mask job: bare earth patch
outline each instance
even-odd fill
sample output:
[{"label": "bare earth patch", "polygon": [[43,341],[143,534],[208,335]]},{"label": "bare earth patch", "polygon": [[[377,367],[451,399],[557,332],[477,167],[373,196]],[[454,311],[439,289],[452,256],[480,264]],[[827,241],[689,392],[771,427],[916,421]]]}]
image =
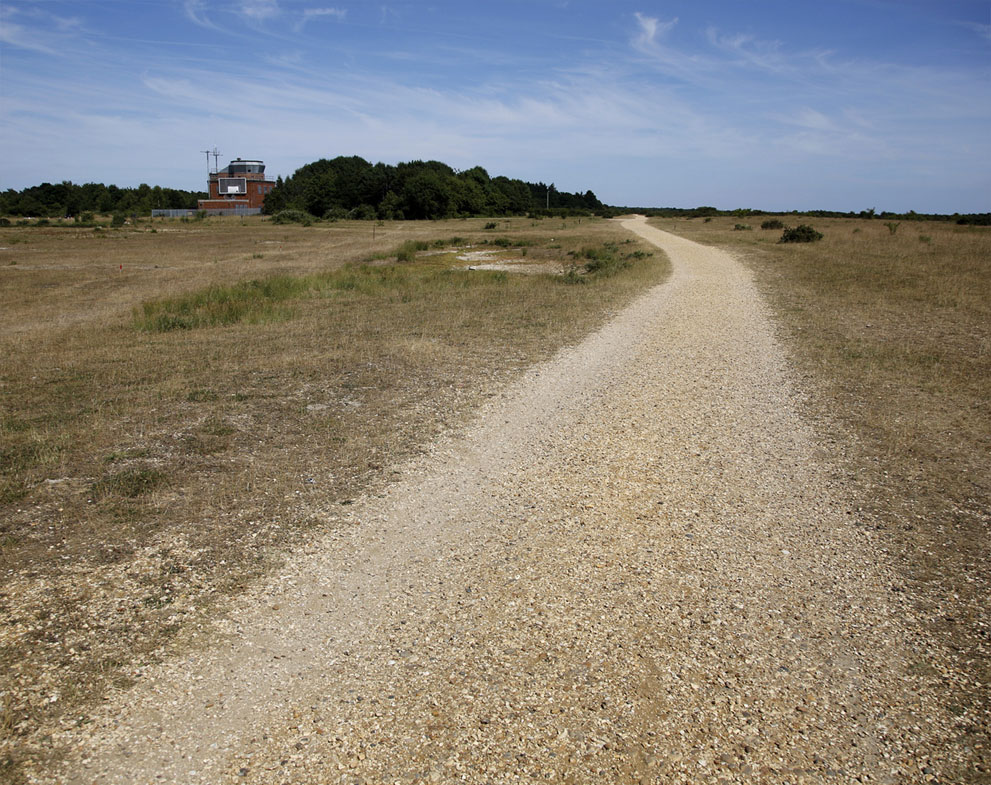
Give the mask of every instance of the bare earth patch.
[{"label": "bare earth patch", "polygon": [[490,250],[483,250],[479,251],[470,251],[458,254],[457,260],[471,263],[464,269],[510,272],[526,274],[561,274],[563,271],[561,263],[551,262],[538,262],[528,261],[523,258],[505,258],[505,252]]},{"label": "bare earth patch", "polygon": [[926,782],[961,764],[945,741],[952,718],[942,704],[926,654],[930,642],[907,600],[890,590],[892,576],[883,553],[835,476],[828,448],[799,414],[801,406],[766,313],[747,271],[729,255],[659,232],[638,219],[625,225],[667,251],[675,268],[670,282],[649,292],[588,339],[532,370],[485,406],[467,430],[436,439],[429,453],[398,467],[397,481],[326,518],[328,529],[219,626],[223,641],[146,671],[137,686],[116,696],[90,727],[58,735],[73,752],[64,770],[33,776],[34,782],[477,782],[548,779],[569,782]]}]

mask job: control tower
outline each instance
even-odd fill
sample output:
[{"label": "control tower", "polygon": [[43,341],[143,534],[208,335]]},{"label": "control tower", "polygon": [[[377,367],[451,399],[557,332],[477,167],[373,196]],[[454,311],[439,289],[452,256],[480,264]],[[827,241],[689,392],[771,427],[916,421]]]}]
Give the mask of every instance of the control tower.
[{"label": "control tower", "polygon": [[229,163],[227,167],[209,173],[208,186],[209,198],[197,201],[199,209],[208,211],[223,210],[236,210],[240,212],[259,212],[264,203],[265,195],[270,192],[275,185],[275,181],[265,178],[265,163],[259,160],[237,158]]}]

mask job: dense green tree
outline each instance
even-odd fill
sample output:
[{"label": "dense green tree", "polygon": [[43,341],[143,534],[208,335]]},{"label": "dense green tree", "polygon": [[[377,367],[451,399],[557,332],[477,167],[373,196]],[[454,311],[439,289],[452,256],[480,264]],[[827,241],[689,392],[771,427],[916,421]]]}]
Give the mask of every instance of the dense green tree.
[{"label": "dense green tree", "polygon": [[139,214],[148,215],[152,209],[169,208],[196,208],[197,198],[204,198],[205,194],[151,186],[143,183],[136,188],[121,188],[94,183],[78,185],[65,181],[58,184],[44,183],[17,191],[10,189],[0,194],[0,212],[7,215],[45,217],[77,216],[85,212],[106,214],[115,213]]},{"label": "dense green tree", "polygon": [[[544,206],[545,187],[503,177],[492,178],[485,169],[479,166],[458,172],[444,162],[415,160],[391,166],[381,163],[373,165],[357,156],[318,160],[302,167],[284,181],[279,181],[266,200],[265,211],[270,214],[289,208],[302,209],[318,216],[375,216],[381,218],[404,218],[429,219],[460,215],[524,214]],[[554,191],[554,207],[564,210],[585,211],[603,208],[591,191],[581,194],[566,194]]]}]

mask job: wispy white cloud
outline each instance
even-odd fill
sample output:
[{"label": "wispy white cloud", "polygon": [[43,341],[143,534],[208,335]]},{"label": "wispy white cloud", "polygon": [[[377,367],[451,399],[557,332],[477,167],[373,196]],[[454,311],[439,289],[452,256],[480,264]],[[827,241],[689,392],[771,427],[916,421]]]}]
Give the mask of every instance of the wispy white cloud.
[{"label": "wispy white cloud", "polygon": [[971,22],[963,22],[963,26],[970,29],[986,40],[991,42],[991,24],[986,24]]},{"label": "wispy white cloud", "polygon": [[207,16],[207,12],[203,0],[184,0],[183,9],[185,17],[198,26],[208,29],[219,29],[217,25]]},{"label": "wispy white cloud", "polygon": [[82,22],[78,18],[61,16],[36,8],[23,8],[0,4],[0,42],[15,47],[48,55],[59,55],[68,41],[82,29]]},{"label": "wispy white cloud", "polygon": [[278,16],[282,12],[278,4],[278,0],[241,0],[239,10],[242,15],[252,21],[258,22]]},{"label": "wispy white cloud", "polygon": [[402,18],[402,13],[396,7],[384,4],[379,7],[379,20],[381,24],[396,24],[400,22]]},{"label": "wispy white cloud", "polygon": [[658,18],[648,16],[637,11],[634,15],[638,26],[638,30],[633,42],[635,48],[642,52],[653,53],[659,47],[660,41],[678,22],[677,17],[667,21],[662,21]]},{"label": "wispy white cloud", "polygon": [[303,20],[309,20],[321,17],[332,17],[343,21],[347,16],[347,9],[329,7],[327,8],[308,8],[303,11]]},{"label": "wispy white cloud", "polygon": [[[793,71],[793,64],[783,52],[780,41],[763,41],[750,34],[721,34],[715,27],[709,27],[706,31],[706,39],[716,53],[738,65],[746,66],[776,74],[785,74]],[[804,54],[804,58],[814,58],[823,53],[813,52]]]},{"label": "wispy white cloud", "polygon": [[[31,153],[5,157],[4,179],[19,186],[52,177],[95,178],[126,185],[133,178],[192,188],[167,167],[188,157],[193,178],[201,175],[199,149],[216,144],[230,154],[265,157],[272,172],[286,174],[316,158],[349,153],[384,162],[436,157],[460,168],[480,164],[497,174],[553,180],[568,190],[593,188],[603,199],[675,204],[684,202],[798,208],[814,182],[835,182],[832,200],[811,206],[840,205],[870,177],[917,178],[913,193],[924,195],[942,182],[988,179],[982,151],[991,121],[991,90],[977,69],[920,62],[911,65],[793,45],[778,29],[756,36],[711,28],[640,13],[623,18],[624,31],[602,42],[585,36],[580,54],[569,60],[566,46],[550,54],[530,45],[507,46],[500,35],[463,41],[459,32],[407,37],[395,22],[378,27],[379,11],[394,20],[385,6],[368,9],[267,0],[183,0],[177,26],[160,34],[183,41],[175,46],[133,48],[133,38],[34,15],[43,6],[0,3],[3,45],[63,57],[40,57],[24,51],[10,73],[0,129],[6,147]],[[221,30],[225,37],[263,43],[264,61],[229,57],[216,36],[195,28]],[[349,22],[358,19],[330,48],[326,40],[292,33],[314,22]],[[651,188],[650,170],[673,196],[635,197]],[[120,163],[117,150],[164,152]],[[245,116],[264,116],[266,123],[245,123]],[[747,195],[772,193],[773,202]],[[927,209],[922,200],[905,207]]]},{"label": "wispy white cloud", "polygon": [[305,9],[294,27],[297,32],[302,30],[309,22],[324,19],[332,19],[338,21],[344,21],[347,16],[347,9],[332,7],[327,7],[323,8],[309,8]]}]

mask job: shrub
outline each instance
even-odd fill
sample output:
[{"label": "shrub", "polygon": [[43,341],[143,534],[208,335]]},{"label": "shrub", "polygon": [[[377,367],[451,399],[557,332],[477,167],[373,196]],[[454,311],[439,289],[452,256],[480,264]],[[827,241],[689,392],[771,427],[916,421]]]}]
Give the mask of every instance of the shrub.
[{"label": "shrub", "polygon": [[761,230],[783,230],[785,227],[782,221],[778,219],[769,219],[761,222]]},{"label": "shrub", "polygon": [[111,223],[111,227],[120,227],[124,225],[126,221],[126,217],[120,213],[118,213],[113,215]]},{"label": "shrub", "polygon": [[738,223],[734,225],[734,231],[743,231],[752,230],[752,226]]},{"label": "shrub", "polygon": [[398,261],[409,262],[415,261],[417,251],[424,251],[429,249],[429,243],[423,241],[407,240],[396,250],[396,257]]},{"label": "shrub", "polygon": [[323,215],[323,220],[335,221],[348,218],[348,211],[339,206],[334,206],[327,210]]},{"label": "shrub", "polygon": [[2,217],[1,219],[0,217],[0,226],[10,226],[11,224],[10,220],[6,217]]},{"label": "shrub", "polygon": [[312,219],[308,213],[298,209],[286,209],[272,216],[271,221],[277,224],[283,224],[298,223],[307,226],[311,225]]},{"label": "shrub", "polygon": [[375,208],[367,204],[363,204],[349,211],[348,217],[354,220],[375,220],[377,216]]},{"label": "shrub", "polygon": [[894,235],[896,232],[901,222],[886,222],[885,225],[889,230],[890,234]]},{"label": "shrub", "polygon": [[487,230],[493,230],[497,228],[497,223],[495,222],[489,222],[485,224],[484,229]]},{"label": "shrub", "polygon": [[584,272],[588,275],[603,277],[611,276],[630,265],[629,256],[620,259],[615,253],[616,247],[607,244],[600,248],[585,247],[580,252],[571,254],[586,261],[584,267]]},{"label": "shrub", "polygon": [[813,242],[821,240],[823,235],[812,227],[808,225],[799,225],[798,227],[785,229],[779,241],[781,243],[790,243]]}]

